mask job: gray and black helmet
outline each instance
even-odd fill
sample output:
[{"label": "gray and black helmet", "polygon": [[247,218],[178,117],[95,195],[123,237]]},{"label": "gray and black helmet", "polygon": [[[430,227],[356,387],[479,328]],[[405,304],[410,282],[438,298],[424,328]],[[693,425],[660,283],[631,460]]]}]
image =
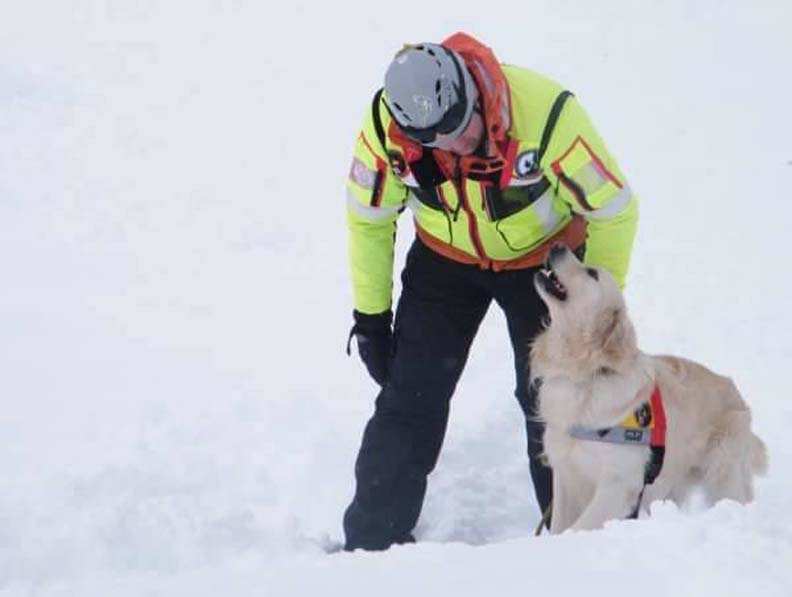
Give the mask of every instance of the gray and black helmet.
[{"label": "gray and black helmet", "polygon": [[419,45],[407,46],[397,54],[387,69],[385,77],[384,98],[390,113],[407,136],[424,145],[432,147],[438,134],[446,135],[451,138],[462,133],[470,120],[478,94],[472,77],[459,54],[439,44],[424,43]]}]

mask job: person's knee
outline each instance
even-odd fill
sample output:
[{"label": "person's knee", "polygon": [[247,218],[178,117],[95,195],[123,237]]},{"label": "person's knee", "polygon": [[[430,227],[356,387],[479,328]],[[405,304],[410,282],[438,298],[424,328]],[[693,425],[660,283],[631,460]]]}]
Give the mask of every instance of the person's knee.
[{"label": "person's knee", "polygon": [[400,420],[407,425],[424,424],[428,421],[443,420],[448,414],[451,392],[436,388],[428,389],[414,386],[389,383],[379,394],[375,403],[375,416],[387,418],[396,421]]}]

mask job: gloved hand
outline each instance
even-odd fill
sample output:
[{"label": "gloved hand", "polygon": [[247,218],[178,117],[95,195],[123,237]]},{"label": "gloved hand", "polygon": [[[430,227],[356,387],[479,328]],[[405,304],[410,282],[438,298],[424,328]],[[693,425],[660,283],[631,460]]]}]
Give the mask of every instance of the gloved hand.
[{"label": "gloved hand", "polygon": [[392,332],[391,328],[392,314],[390,310],[377,314],[365,314],[355,310],[353,313],[355,322],[350,332],[347,347],[347,355],[351,354],[350,347],[352,337],[356,337],[359,354],[373,380],[382,387],[387,377],[392,345]]}]

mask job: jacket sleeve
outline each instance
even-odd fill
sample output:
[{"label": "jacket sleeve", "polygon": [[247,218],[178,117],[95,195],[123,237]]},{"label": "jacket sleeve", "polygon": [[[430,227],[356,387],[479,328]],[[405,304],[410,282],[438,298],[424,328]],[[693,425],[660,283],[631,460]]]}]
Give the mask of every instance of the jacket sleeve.
[{"label": "jacket sleeve", "polygon": [[394,246],[397,219],[404,206],[408,189],[389,167],[387,156],[375,131],[373,115],[370,108],[356,141],[353,159],[347,182],[347,218],[349,233],[349,257],[355,309],[361,313],[374,314],[391,309],[393,278]]},{"label": "jacket sleeve", "polygon": [[543,160],[546,174],[556,190],[575,212],[583,215],[588,222],[585,261],[589,265],[603,268],[612,273],[620,287],[624,288],[638,221],[638,203],[618,165],[592,124],[587,114],[574,97],[570,97],[564,106]]}]

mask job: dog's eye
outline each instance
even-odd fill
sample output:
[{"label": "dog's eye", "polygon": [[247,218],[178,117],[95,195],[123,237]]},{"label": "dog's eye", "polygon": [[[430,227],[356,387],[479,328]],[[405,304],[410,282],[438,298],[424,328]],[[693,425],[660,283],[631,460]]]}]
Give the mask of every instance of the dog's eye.
[{"label": "dog's eye", "polygon": [[592,268],[588,267],[590,268],[586,268],[586,271],[589,276],[595,280],[599,280],[598,272],[596,269]]}]

